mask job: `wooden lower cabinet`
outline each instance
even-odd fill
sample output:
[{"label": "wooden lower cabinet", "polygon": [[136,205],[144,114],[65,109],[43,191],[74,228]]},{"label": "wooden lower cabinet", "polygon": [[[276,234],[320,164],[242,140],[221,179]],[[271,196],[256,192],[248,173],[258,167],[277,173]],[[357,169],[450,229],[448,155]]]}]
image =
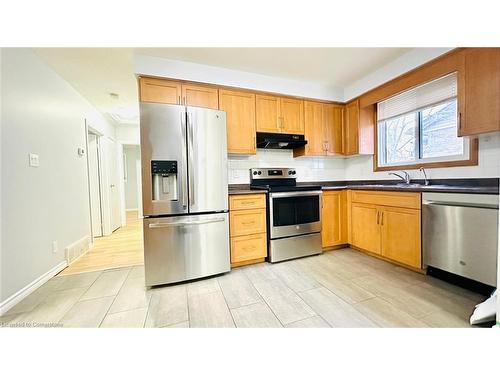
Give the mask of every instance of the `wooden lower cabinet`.
[{"label": "wooden lower cabinet", "polygon": [[[416,201],[420,202],[420,193],[391,193],[394,197],[393,201],[407,207],[396,207],[366,203],[370,195],[372,202],[386,202],[387,192],[378,192],[371,191],[364,195],[353,191],[350,214],[351,228],[351,238],[350,243],[355,247],[373,253],[401,264],[420,269],[422,265],[421,254],[421,207],[405,208],[414,205]],[[356,202],[356,198],[364,202]]]},{"label": "wooden lower cabinet", "polygon": [[233,195],[229,197],[230,217],[230,234],[231,256],[231,266],[235,267],[247,264],[263,261],[267,256],[267,230],[265,194],[250,194],[248,195]]},{"label": "wooden lower cabinet", "polygon": [[345,244],[348,242],[347,237],[347,203],[346,199],[347,191],[343,190],[344,191],[324,191],[322,198],[322,209],[321,213],[322,217],[322,247],[325,248]]},{"label": "wooden lower cabinet", "polygon": [[398,262],[417,268],[421,268],[421,238],[420,234],[421,222],[421,210],[398,208],[384,208],[381,212],[380,225],[382,229],[381,244],[382,251],[381,255]]},{"label": "wooden lower cabinet", "polygon": [[267,257],[267,237],[266,233],[260,233],[258,234],[248,235],[244,236],[232,237],[231,240],[231,262],[232,264],[254,260],[258,260]]},{"label": "wooden lower cabinet", "polygon": [[237,236],[246,235],[254,233],[261,233],[266,231],[266,211],[263,209],[253,209],[249,210],[233,211],[230,216],[230,230],[231,236]]},{"label": "wooden lower cabinet", "polygon": [[353,203],[351,209],[351,241],[354,246],[376,254],[381,254],[381,244],[379,220],[379,211],[377,206],[357,203]]}]

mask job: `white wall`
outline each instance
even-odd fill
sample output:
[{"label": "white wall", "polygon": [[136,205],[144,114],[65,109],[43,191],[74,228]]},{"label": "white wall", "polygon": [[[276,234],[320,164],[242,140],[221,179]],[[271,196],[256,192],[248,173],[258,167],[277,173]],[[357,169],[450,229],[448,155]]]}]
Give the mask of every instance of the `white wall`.
[{"label": "white wall", "polygon": [[136,55],[134,58],[134,72],[139,75],[147,75],[214,84],[265,91],[289,95],[336,101],[342,101],[344,93],[342,88],[334,87],[302,81],[286,79],[241,71],[200,64],[141,55]]},{"label": "white wall", "polygon": [[[499,177],[500,165],[500,133],[494,133],[487,135],[483,135],[479,137],[479,161],[478,166],[457,167],[447,168],[430,168],[426,170],[428,178],[432,179],[441,178],[476,178]],[[373,156],[357,156],[345,159],[345,180],[376,179],[394,179],[394,176],[388,175],[388,172],[373,172]],[[408,170],[412,178],[422,178],[421,172],[417,170]]]},{"label": "white wall", "polygon": [[[110,137],[114,137],[114,128],[84,99],[65,81],[40,60],[31,49],[3,49],[2,54],[2,78],[1,87],[2,109],[1,113],[2,131],[1,147],[2,207],[2,272],[0,301],[3,301],[55,267],[65,261],[64,247],[90,235],[90,225],[86,158],[77,156],[77,148],[85,146],[85,119],[87,118],[91,126]],[[28,167],[28,153],[38,153],[40,158],[40,167]],[[52,252],[52,241],[57,241],[59,249],[57,253]]]},{"label": "white wall", "polygon": [[293,152],[290,150],[278,150],[258,149],[256,155],[248,156],[238,156],[230,155],[228,161],[228,166],[229,170],[228,177],[230,184],[248,184],[250,180],[249,173],[249,168],[277,168],[284,167],[297,169],[297,180],[301,182],[339,180],[344,180],[344,159],[341,157],[303,157],[293,158]]},{"label": "white wall", "polygon": [[117,125],[116,128],[116,140],[124,144],[140,144],[140,136],[139,125]]},{"label": "white wall", "polygon": [[453,49],[454,48],[415,48],[391,62],[345,87],[343,95],[345,101],[352,99],[374,88],[411,70]]},{"label": "white wall", "polygon": [[138,197],[137,170],[136,171],[137,162],[140,158],[140,146],[131,146],[125,145],[123,150],[126,160],[126,166],[125,164],[127,179],[124,184],[125,189],[125,208],[128,210],[137,210],[139,207]]}]

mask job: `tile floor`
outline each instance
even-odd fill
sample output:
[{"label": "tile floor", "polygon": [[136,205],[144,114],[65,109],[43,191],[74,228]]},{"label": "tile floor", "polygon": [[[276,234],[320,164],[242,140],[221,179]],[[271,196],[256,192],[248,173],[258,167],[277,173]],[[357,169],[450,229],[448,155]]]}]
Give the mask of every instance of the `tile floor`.
[{"label": "tile floor", "polygon": [[350,249],[343,249],[316,256],[275,264],[266,263],[234,269],[231,273],[198,281],[171,286],[148,289],[144,287],[144,266],[128,267],[110,270],[55,277],[49,281],[0,318],[2,326],[39,326],[44,323],[66,327],[307,327],[469,327],[468,319],[475,305],[485,297],[436,279],[410,271]]}]

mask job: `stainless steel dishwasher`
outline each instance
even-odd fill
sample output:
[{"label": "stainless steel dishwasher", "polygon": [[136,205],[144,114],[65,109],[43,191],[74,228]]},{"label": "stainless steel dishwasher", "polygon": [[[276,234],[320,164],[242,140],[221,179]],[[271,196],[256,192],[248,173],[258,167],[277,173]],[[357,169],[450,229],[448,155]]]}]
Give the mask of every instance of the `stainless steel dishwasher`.
[{"label": "stainless steel dishwasher", "polygon": [[498,225],[498,195],[443,193],[422,193],[422,232],[424,264],[492,286],[496,286],[497,269]]}]

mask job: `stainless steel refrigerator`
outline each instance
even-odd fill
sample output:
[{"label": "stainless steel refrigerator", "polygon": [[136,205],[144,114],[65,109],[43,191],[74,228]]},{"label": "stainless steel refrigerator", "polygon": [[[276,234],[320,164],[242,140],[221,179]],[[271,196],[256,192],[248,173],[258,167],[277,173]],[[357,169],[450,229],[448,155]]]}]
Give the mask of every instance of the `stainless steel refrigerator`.
[{"label": "stainless steel refrigerator", "polygon": [[193,107],[152,103],[140,103],[140,110],[143,208],[144,217],[143,224],[146,286],[172,283],[230,271],[226,129],[226,114],[222,111]]}]

